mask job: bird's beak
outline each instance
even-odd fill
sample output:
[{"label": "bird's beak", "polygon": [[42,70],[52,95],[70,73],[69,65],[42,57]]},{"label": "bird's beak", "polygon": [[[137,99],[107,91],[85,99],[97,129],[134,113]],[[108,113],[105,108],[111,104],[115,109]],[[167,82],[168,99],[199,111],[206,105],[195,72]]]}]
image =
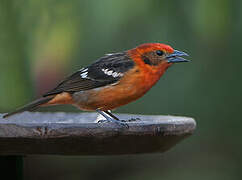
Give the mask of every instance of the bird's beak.
[{"label": "bird's beak", "polygon": [[186,53],[181,51],[175,50],[173,50],[175,51],[171,54],[167,56],[166,56],[168,64],[169,63],[176,63],[185,62],[189,62],[189,60],[187,60],[181,57],[182,56],[190,56]]}]

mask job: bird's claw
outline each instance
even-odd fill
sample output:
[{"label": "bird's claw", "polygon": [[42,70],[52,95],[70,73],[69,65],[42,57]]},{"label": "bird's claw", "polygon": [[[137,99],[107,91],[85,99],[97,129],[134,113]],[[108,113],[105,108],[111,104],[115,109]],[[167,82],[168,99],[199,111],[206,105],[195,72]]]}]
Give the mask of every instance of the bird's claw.
[{"label": "bird's claw", "polygon": [[110,121],[107,120],[101,120],[97,121],[97,123],[106,123]]},{"label": "bird's claw", "polygon": [[125,122],[129,122],[140,121],[142,119],[138,118],[132,118],[130,119],[125,120],[121,120],[119,121]]},{"label": "bird's claw", "polygon": [[110,123],[111,122],[123,127],[128,128],[129,128],[129,125],[127,123],[120,120],[121,121],[116,121],[104,120],[100,120],[96,123]]}]

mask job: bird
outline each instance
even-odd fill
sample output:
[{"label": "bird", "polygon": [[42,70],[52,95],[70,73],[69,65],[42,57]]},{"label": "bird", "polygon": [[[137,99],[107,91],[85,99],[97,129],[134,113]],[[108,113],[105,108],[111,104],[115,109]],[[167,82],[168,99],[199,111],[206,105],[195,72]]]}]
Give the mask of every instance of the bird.
[{"label": "bird", "polygon": [[110,111],[112,110],[136,100],[141,97],[153,87],[170,66],[176,63],[189,62],[189,60],[183,58],[182,56],[188,56],[188,54],[182,51],[174,50],[171,46],[160,43],[144,43],[132,49],[116,53],[107,54],[95,61],[90,65],[77,71],[63,80],[53,89],[45,94],[40,98],[12,112],[6,114],[2,117],[5,118],[24,111],[33,111],[40,107],[55,105],[69,104],[85,111],[95,111],[102,115],[109,122],[114,122],[119,124],[124,123]]}]

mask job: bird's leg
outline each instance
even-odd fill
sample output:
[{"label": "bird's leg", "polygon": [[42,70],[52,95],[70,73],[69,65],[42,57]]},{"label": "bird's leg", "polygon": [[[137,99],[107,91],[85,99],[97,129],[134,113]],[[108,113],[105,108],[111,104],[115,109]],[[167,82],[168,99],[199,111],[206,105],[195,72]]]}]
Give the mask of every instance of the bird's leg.
[{"label": "bird's leg", "polygon": [[108,111],[104,111],[104,112],[113,118],[118,121],[120,121],[119,118],[118,118],[110,112],[112,111],[110,110],[106,110]]},{"label": "bird's leg", "polygon": [[113,118],[119,121],[124,122],[130,122],[139,121],[142,119],[138,118],[133,118],[125,120],[121,120],[111,113],[111,110],[106,110],[108,111],[104,111],[104,112]]},{"label": "bird's leg", "polygon": [[121,120],[114,115],[112,114],[110,110],[106,110],[108,111],[104,111],[104,112],[113,118],[119,121],[124,122],[132,122],[142,120],[139,118],[133,118],[126,120]]},{"label": "bird's leg", "polygon": [[[110,112],[108,111],[102,111],[98,109],[96,111],[101,114],[104,118],[107,118],[105,119],[109,122],[113,122],[116,123],[120,125],[123,125],[127,127],[129,126],[127,124],[122,122],[115,116]],[[97,122],[104,122],[101,120],[99,121]]]},{"label": "bird's leg", "polygon": [[115,119],[107,113],[104,111],[102,111],[98,109],[96,111],[102,115],[107,121],[111,122],[120,123],[120,121],[116,119]]},{"label": "bird's leg", "polygon": [[98,115],[95,121],[95,123],[98,123],[107,121],[105,117],[99,113],[98,114]]}]

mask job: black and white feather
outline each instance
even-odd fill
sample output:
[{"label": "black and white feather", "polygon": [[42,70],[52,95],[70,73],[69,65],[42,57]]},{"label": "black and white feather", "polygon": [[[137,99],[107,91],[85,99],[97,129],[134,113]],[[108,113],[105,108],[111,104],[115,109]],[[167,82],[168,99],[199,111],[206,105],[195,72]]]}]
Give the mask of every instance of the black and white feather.
[{"label": "black and white feather", "polygon": [[89,66],[81,69],[70,76],[68,77],[63,81],[55,88],[51,91],[45,94],[44,96],[47,96],[61,93],[62,92],[66,92],[73,93],[75,92],[88,90],[116,83],[118,80],[124,76],[124,73],[134,67],[134,61],[130,59],[126,52],[120,52],[122,53],[118,53],[108,54],[103,57],[99,59]]}]

